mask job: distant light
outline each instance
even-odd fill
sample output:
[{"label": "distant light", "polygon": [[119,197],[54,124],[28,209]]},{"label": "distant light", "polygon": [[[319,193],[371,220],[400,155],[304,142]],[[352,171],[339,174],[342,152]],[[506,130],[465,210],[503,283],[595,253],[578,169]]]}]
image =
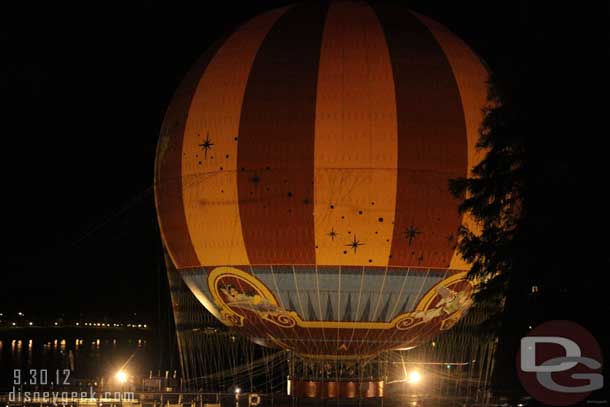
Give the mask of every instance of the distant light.
[{"label": "distant light", "polygon": [[55,322],[54,325],[57,326],[58,324],[58,322]]},{"label": "distant light", "polygon": [[76,326],[79,326],[79,323],[77,321]]},{"label": "distant light", "polygon": [[140,324],[137,325],[139,329],[140,328],[143,326]]},{"label": "distant light", "polygon": [[21,312],[18,312],[19,317],[20,316],[24,316],[25,315]]},{"label": "distant light", "polygon": [[16,323],[14,322],[12,322],[12,326],[16,326]]},{"label": "distant light", "polygon": [[416,384],[420,382],[422,378],[420,371],[414,370],[407,374],[407,382],[412,384]]},{"label": "distant light", "polygon": [[144,324],[143,327],[146,328],[147,328],[147,324]]},{"label": "distant light", "polygon": [[33,324],[33,322],[29,322],[29,326],[32,326]]},{"label": "distant light", "polygon": [[235,388],[235,393],[238,394],[241,392],[241,389],[238,387]]},{"label": "distant light", "polygon": [[126,383],[128,378],[127,373],[121,370],[122,371],[117,372],[115,376],[116,380],[120,383],[122,384]]}]

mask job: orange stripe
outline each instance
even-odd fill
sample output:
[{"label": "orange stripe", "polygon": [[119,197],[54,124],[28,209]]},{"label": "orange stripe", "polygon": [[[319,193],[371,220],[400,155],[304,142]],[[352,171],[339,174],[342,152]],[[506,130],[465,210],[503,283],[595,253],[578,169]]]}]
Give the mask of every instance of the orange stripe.
[{"label": "orange stripe", "polygon": [[467,147],[466,132],[459,90],[445,54],[427,28],[405,8],[397,4],[384,4],[373,5],[385,32],[391,57],[395,85],[398,117],[398,174],[396,211],[390,264],[396,266],[419,266],[439,268],[448,268],[454,251],[450,236],[456,233],[461,221],[457,210],[458,202],[450,193],[448,184],[450,179],[467,175]]},{"label": "orange stripe", "polygon": [[[384,34],[372,9],[363,3],[339,2],[331,4],[324,31],[318,76],[315,139],[315,199],[314,204],[316,251],[316,263],[324,265],[387,265],[390,252],[396,199],[397,137],[396,109],[392,69]],[[355,239],[363,244],[355,250],[348,246]]]},{"label": "orange stripe", "polygon": [[478,131],[484,116],[482,107],[486,106],[489,74],[482,62],[474,52],[460,39],[440,24],[420,14],[413,13],[425,24],[435,37],[445,54],[451,67],[460,92],[466,125],[468,150],[468,167],[469,173],[475,165],[481,161],[485,151],[477,150],[476,146],[479,136]]},{"label": "orange stripe", "polygon": [[157,149],[155,167],[155,201],[162,240],[174,265],[177,269],[197,266],[199,262],[192,244],[186,221],[182,196],[182,169],[181,164],[183,137],[189,105],[201,75],[215,54],[223,40],[219,41],[204,54],[198,60],[181,83],[171,101],[165,116]]},{"label": "orange stripe", "polygon": [[322,32],[327,5],[313,2],[296,6],[279,19],[262,44],[253,64],[245,94],[239,132],[239,168],[238,185],[243,233],[249,258],[252,264],[311,264],[315,263],[313,212],[313,162],[316,85]]},{"label": "orange stripe", "polygon": [[[249,73],[261,43],[275,22],[288,8],[281,8],[262,15],[249,22],[232,35],[221,47],[201,78],[190,107],[183,145],[182,174],[183,197],[187,222],[197,256],[201,265],[249,264],[242,232],[238,201],[237,182],[237,138],[239,129],[241,109]],[[211,145],[205,149],[206,138]]]},{"label": "orange stripe", "polygon": [[[417,14],[415,15],[425,24],[435,37],[445,53],[452,68],[460,93],[466,124],[468,151],[468,170],[470,176],[472,168],[480,162],[484,155],[484,151],[477,150],[476,146],[479,136],[478,132],[484,116],[482,108],[486,105],[489,74],[482,62],[466,44],[442,25],[424,16]],[[469,269],[469,265],[462,259],[456,250],[449,266],[453,269]],[[470,229],[476,231],[478,227],[468,214],[461,222]]]}]

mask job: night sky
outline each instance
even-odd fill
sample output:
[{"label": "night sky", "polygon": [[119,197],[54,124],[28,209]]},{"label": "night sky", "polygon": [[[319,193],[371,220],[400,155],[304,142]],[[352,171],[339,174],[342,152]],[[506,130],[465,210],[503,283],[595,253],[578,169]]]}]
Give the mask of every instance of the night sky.
[{"label": "night sky", "polygon": [[[207,2],[153,5],[143,2],[113,8],[106,3],[87,3],[74,7],[51,5],[40,8],[34,5],[3,11],[0,27],[0,86],[2,141],[4,259],[0,276],[0,310],[51,314],[103,314],[121,317],[132,312],[153,316],[157,309],[161,255],[152,190],[154,156],[158,134],[169,99],[190,65],[211,43],[242,22],[264,10],[290,3],[279,1],[250,1],[241,3],[225,2],[218,8],[205,7]],[[571,36],[576,27],[559,18],[575,14],[570,10],[545,9],[540,3],[534,11],[526,2],[499,2],[485,1],[457,2],[409,1],[411,8],[441,22],[470,44],[497,74],[509,76],[523,69],[550,69],[548,87],[557,91],[547,96],[550,101],[592,79],[570,71],[575,57],[592,67],[607,50],[598,48],[587,60],[573,52],[584,52],[579,40],[588,35]],[[581,150],[589,149],[608,133],[585,132],[556,135],[552,137],[559,147],[550,150],[549,157],[565,165],[570,179],[551,177],[569,201],[562,210],[569,208],[567,233],[591,237],[589,230],[572,224],[578,215],[587,229],[597,218],[580,214],[592,199],[588,189],[564,190],[578,179],[572,170],[590,160],[584,159]],[[581,241],[572,249],[586,256],[587,245]],[[608,270],[607,256],[603,257],[599,267]],[[567,105],[592,101],[567,99]],[[588,148],[573,147],[585,138]],[[554,36],[557,31],[573,40]],[[558,111],[556,117],[565,120],[563,113]],[[539,160],[550,159],[544,153]]]}]

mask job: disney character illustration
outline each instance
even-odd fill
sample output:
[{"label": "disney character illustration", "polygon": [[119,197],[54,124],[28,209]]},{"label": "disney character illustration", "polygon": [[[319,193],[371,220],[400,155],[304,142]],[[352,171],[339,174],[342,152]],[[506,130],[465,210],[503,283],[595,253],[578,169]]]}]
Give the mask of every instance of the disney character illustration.
[{"label": "disney character illustration", "polygon": [[267,299],[256,292],[252,294],[248,294],[241,291],[230,284],[228,284],[220,288],[221,293],[223,293],[226,304],[230,307],[239,308],[259,313],[281,312],[285,310],[273,304]]},{"label": "disney character illustration", "polygon": [[449,316],[458,312],[462,312],[471,305],[472,301],[470,290],[462,290],[457,292],[446,287],[439,287],[436,291],[438,296],[441,298],[433,307],[426,310],[414,312],[411,316],[416,319],[420,319],[424,322],[427,322],[437,317]]}]

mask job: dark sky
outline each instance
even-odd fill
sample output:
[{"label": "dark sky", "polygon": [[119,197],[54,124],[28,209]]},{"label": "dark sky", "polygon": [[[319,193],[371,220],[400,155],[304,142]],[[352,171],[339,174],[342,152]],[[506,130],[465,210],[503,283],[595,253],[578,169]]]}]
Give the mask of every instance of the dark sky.
[{"label": "dark sky", "polygon": [[[207,2],[189,3],[125,2],[120,6],[86,2],[74,7],[29,5],[2,12],[0,31],[0,97],[2,101],[2,162],[4,259],[0,273],[0,311],[22,309],[30,313],[105,313],[117,316],[129,311],[150,314],[156,311],[160,250],[152,192],[153,164],[158,133],[169,98],[191,63],[215,40],[240,23],[262,11],[288,3],[281,1],[249,1],[241,3],[224,1],[212,9]],[[477,50],[495,71],[507,73],[533,61],[524,60],[524,36],[533,43],[547,41],[545,30],[531,30],[532,20],[546,13],[543,5],[532,11],[526,2],[458,1],[410,1],[410,7],[445,24]]]}]

